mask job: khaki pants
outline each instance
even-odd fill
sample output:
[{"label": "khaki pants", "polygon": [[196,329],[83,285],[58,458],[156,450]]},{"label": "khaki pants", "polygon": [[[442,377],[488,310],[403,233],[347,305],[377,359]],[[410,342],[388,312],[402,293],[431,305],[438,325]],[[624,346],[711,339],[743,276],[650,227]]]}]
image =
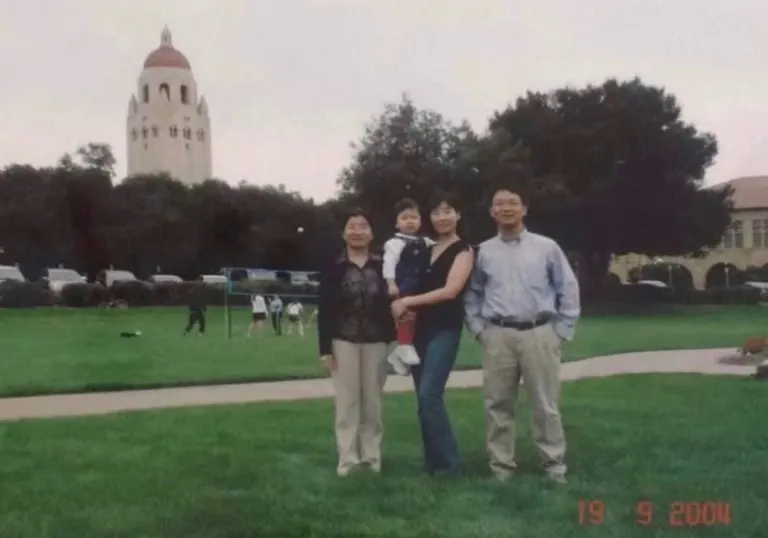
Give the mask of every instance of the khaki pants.
[{"label": "khaki pants", "polygon": [[381,444],[383,435],[382,414],[382,391],[387,378],[386,362],[387,350],[387,343],[357,344],[340,340],[332,340],[332,354],[336,363],[336,368],[332,374],[332,380],[335,391],[335,428],[339,461],[338,470],[341,475],[361,463],[369,464],[375,471],[381,468]]},{"label": "khaki pants", "polygon": [[483,367],[486,422],[486,438],[491,470],[498,475],[504,476],[513,472],[516,467],[515,456],[516,424],[515,410],[521,376],[528,393],[532,409],[532,433],[544,467],[548,472],[562,474],[566,472],[565,458],[566,444],[559,411],[561,343],[552,326],[549,324],[523,331],[491,325],[482,332],[481,338],[485,351]]}]

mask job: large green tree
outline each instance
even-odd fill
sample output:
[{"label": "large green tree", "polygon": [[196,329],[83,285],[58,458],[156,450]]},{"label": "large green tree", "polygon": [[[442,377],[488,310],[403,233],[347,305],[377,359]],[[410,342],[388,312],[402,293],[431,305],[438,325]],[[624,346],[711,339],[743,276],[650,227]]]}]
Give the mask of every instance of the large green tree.
[{"label": "large green tree", "polygon": [[640,80],[619,81],[611,79],[598,86],[561,89],[545,93],[529,93],[504,110],[495,114],[490,123],[490,132],[502,132],[512,141],[523,144],[530,152],[531,172],[537,183],[550,186],[536,191],[546,196],[533,196],[530,221],[561,241],[567,249],[578,252],[582,272],[591,290],[605,277],[611,255],[633,252],[651,255],[697,254],[718,244],[729,222],[729,199],[731,192],[727,189],[703,189],[704,174],[718,152],[714,135],[697,131],[695,126],[683,120],[680,106],[675,96],[660,88],[647,85]]},{"label": "large green tree", "polygon": [[361,140],[350,145],[355,152],[351,165],[343,170],[338,179],[341,195],[350,203],[359,204],[370,212],[381,242],[390,234],[394,226],[393,206],[400,198],[411,197],[424,204],[432,193],[439,189],[452,190],[473,177],[471,155],[479,140],[467,123],[455,125],[446,120],[438,112],[418,109],[409,97],[404,95],[399,103],[386,105],[384,111],[367,126]]}]

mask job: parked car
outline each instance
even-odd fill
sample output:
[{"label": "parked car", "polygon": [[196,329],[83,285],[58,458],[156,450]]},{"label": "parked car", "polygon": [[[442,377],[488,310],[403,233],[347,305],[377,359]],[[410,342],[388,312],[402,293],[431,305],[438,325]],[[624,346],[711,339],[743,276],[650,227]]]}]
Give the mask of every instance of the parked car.
[{"label": "parked car", "polygon": [[58,295],[66,285],[74,283],[82,283],[87,281],[86,277],[71,269],[61,268],[49,268],[44,279],[48,282],[49,288],[53,293]]},{"label": "parked car", "polygon": [[[290,283],[295,286],[307,286],[311,287],[316,288],[320,286],[318,274],[314,274],[305,272],[291,272],[290,277]],[[313,279],[314,276],[318,279]]]},{"label": "parked car", "polygon": [[139,280],[132,272],[123,270],[115,270],[109,269],[100,271],[97,276],[96,281],[109,288],[118,282],[133,281]]},{"label": "parked car", "polygon": [[749,282],[745,282],[744,286],[748,288],[756,289],[760,290],[760,296],[761,300],[768,300],[768,282],[750,281]]},{"label": "parked car", "polygon": [[643,286],[648,286],[660,288],[669,288],[668,284],[661,281],[655,280],[639,280],[636,284],[636,285]]},{"label": "parked car", "polygon": [[21,272],[18,267],[14,266],[0,265],[0,282],[8,280],[12,280],[20,282],[25,282],[26,280]]},{"label": "parked car", "polygon": [[179,283],[184,282],[182,278],[176,275],[166,274],[157,274],[149,277],[147,281],[151,283],[170,282]]},{"label": "parked car", "polygon": [[201,275],[200,280],[207,284],[226,284],[227,280],[226,276],[222,275],[214,274],[209,274],[207,275]]},{"label": "parked car", "polygon": [[[278,276],[276,271],[271,270],[255,269],[248,269],[247,272],[247,279],[251,281],[260,282],[274,282],[278,280]],[[235,281],[234,275],[229,276]]]}]

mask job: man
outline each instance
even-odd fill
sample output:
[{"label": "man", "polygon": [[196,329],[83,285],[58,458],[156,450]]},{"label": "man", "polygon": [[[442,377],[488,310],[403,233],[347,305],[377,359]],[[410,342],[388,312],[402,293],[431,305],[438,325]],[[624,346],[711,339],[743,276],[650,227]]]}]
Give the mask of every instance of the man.
[{"label": "man", "polygon": [[274,295],[272,300],[270,302],[269,307],[273,328],[276,335],[281,335],[282,333],[283,302],[278,295]]},{"label": "man", "polygon": [[195,284],[195,286],[190,295],[190,299],[188,305],[189,314],[188,318],[188,322],[183,332],[185,336],[190,332],[191,332],[195,325],[199,325],[199,334],[202,335],[205,333],[206,323],[205,315],[207,308],[203,291],[204,287],[202,283]]},{"label": "man", "polygon": [[467,325],[485,349],[483,365],[486,424],[486,440],[491,469],[499,479],[504,480],[512,476],[515,470],[515,408],[521,376],[529,395],[532,408],[532,433],[548,478],[559,483],[565,483],[566,468],[565,459],[566,445],[559,409],[561,342],[571,339],[580,314],[580,303],[578,282],[563,251],[552,239],[526,230],[524,220],[527,213],[527,204],[523,193],[511,186],[497,188],[493,195],[490,212],[498,227],[498,235],[480,244],[475,268],[465,298]]}]

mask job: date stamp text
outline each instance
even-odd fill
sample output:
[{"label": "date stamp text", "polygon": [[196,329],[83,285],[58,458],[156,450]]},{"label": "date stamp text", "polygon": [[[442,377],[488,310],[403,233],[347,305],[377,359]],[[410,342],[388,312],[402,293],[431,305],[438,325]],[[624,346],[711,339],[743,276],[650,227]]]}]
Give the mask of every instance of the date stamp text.
[{"label": "date stamp text", "polygon": [[[669,503],[657,504],[647,500],[637,501],[634,509],[636,524],[643,526],[648,526],[656,523],[676,527],[700,527],[729,526],[732,521],[731,505],[727,502],[710,500],[704,501],[673,501]],[[598,499],[587,499],[578,501],[578,524],[586,526],[598,526],[604,524],[607,512],[606,503]]]}]

